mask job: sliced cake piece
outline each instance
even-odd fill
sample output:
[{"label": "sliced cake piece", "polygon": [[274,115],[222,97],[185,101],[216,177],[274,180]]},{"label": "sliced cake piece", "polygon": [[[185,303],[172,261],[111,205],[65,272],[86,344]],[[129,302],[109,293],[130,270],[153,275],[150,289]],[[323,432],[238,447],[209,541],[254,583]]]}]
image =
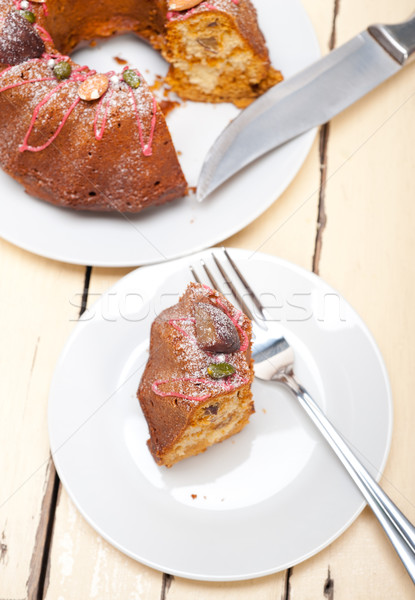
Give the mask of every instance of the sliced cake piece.
[{"label": "sliced cake piece", "polygon": [[195,0],[170,0],[170,6],[194,6],[184,11],[171,11],[167,13],[166,36],[163,53],[171,65],[167,79],[172,88],[183,98],[196,101],[219,102],[232,102],[242,108],[268,89],[283,79],[281,73],[271,67],[269,56],[264,38],[258,26],[256,10],[250,0],[211,0],[202,2]]},{"label": "sliced cake piece", "polygon": [[253,374],[251,359],[251,324],[248,318],[231,304],[222,294],[205,286],[191,283],[177,304],[162,312],[152,324],[150,343],[150,355],[138,389],[138,398],[149,428],[150,437],[148,444],[151,453],[157,463],[168,467],[185,458],[201,453],[209,447],[241,431],[254,411],[251,389]]}]

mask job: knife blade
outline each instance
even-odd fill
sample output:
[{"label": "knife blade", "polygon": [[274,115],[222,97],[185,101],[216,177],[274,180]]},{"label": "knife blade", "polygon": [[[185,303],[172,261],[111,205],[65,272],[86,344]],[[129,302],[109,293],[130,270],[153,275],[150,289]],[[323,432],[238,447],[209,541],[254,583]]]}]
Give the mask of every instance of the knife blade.
[{"label": "knife blade", "polygon": [[240,113],[224,130],[208,152],[199,177],[196,196],[201,202],[218,187],[241,169],[271,150],[315,127],[325,123],[400,70],[415,52],[415,16],[407,21],[396,25],[373,25],[346,43],[291,78],[272,88]]}]

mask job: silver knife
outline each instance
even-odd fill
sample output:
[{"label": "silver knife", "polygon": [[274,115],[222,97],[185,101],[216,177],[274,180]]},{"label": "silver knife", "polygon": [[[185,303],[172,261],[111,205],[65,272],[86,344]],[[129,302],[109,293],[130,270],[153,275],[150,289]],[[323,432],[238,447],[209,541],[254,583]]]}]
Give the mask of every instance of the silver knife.
[{"label": "silver knife", "polygon": [[213,191],[238,171],[271,150],[307,131],[328,121],[402,68],[415,52],[415,16],[405,22],[394,25],[373,25],[340,47],[296,75],[272,88],[240,113],[224,130],[209,151],[202,168],[197,187],[197,200],[202,201]]}]

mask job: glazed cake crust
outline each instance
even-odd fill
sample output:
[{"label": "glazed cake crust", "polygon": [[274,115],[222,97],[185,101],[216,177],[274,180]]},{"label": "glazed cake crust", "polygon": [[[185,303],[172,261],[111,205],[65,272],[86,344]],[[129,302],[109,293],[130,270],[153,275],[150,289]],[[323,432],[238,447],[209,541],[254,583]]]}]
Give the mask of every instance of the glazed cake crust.
[{"label": "glazed cake crust", "polygon": [[[184,196],[187,192],[187,185],[162,113],[140,73],[132,69],[139,80],[138,88],[130,86],[121,73],[110,72],[102,75],[108,86],[98,95],[88,98],[78,96],[81,86],[97,74],[86,66],[77,65],[65,54],[92,39],[132,32],[148,41],[173,63],[168,79],[176,92],[184,98],[211,102],[230,101],[243,105],[274,83],[265,44],[256,22],[255,10],[249,0],[204,0],[194,7],[177,13],[169,11],[167,0],[98,0],[92,3],[81,0],[48,0],[44,1],[0,0],[0,62],[0,122],[0,166],[23,185],[28,193],[58,206],[97,211],[138,212],[147,207],[162,204]],[[197,52],[182,64],[181,55],[183,48],[177,28],[190,38],[196,22],[203,28],[211,26],[212,18],[232,39],[231,54],[222,56],[226,69],[207,90],[206,83],[219,68],[221,60],[214,62],[206,37],[192,39]],[[61,79],[56,76],[54,69],[59,62],[72,68],[71,74]],[[29,24],[18,10],[28,7],[36,22]],[[244,77],[240,74],[240,67],[252,53],[252,59]],[[230,68],[233,59],[239,66]]]},{"label": "glazed cake crust", "polygon": [[[129,87],[125,83],[112,84],[112,95],[108,103],[90,102],[78,102],[69,115],[62,131],[51,144],[39,151],[18,151],[30,130],[33,117],[38,105],[49,93],[54,94],[39,112],[35,124],[27,140],[32,148],[42,148],[52,137],[78,97],[79,81],[69,80],[56,92],[57,82],[53,80],[30,82],[31,94],[23,96],[19,88],[12,88],[0,94],[0,156],[3,169],[24,185],[28,193],[57,205],[87,210],[134,212],[149,206],[160,204],[184,195],[186,186],[164,118],[149,89],[144,84],[134,91],[134,100]],[[0,78],[0,86],[5,87],[19,81],[51,79],[50,69],[45,62],[33,60],[13,67]],[[142,150],[150,143],[151,155],[146,157]],[[141,142],[137,119],[140,123],[142,138]],[[71,62],[73,70],[78,66]],[[97,139],[102,130],[102,137]]]},{"label": "glazed cake crust", "polygon": [[[201,422],[221,432],[221,441],[243,428],[254,410],[250,388],[253,378],[253,373],[250,356],[251,324],[248,318],[239,311],[218,292],[197,284],[190,284],[178,303],[160,314],[153,323],[151,329],[149,358],[138,389],[138,397],[150,431],[149,449],[157,462],[169,466],[181,459],[174,451],[189,428],[202,427]],[[228,354],[216,354],[202,350],[195,339],[195,326],[194,322],[195,304],[202,302],[221,308],[236,324],[241,343],[239,351]],[[235,373],[229,377],[217,380],[210,378],[206,371],[210,364],[224,360],[235,368]],[[196,443],[190,455],[206,450],[203,436],[200,444]],[[231,403],[232,412],[223,404],[227,401]]]},{"label": "glazed cake crust", "polygon": [[[71,49],[80,42],[83,35],[92,35],[95,21],[85,20],[86,24],[79,37],[74,37],[71,22],[65,18],[64,1],[47,0],[47,17],[43,4],[31,4],[30,8],[36,16],[36,25],[45,45],[45,55],[11,67],[4,65],[0,77],[0,162],[4,170],[23,185],[28,193],[56,205],[84,210],[134,212],[173,200],[186,194],[187,188],[164,117],[142,77],[139,87],[133,90],[120,77],[110,85],[105,97],[88,103],[78,97],[78,89],[84,79],[94,74],[86,67],[79,71],[80,66],[65,57],[73,69],[71,77],[61,82],[54,77],[49,60],[59,61],[63,58],[48,36],[47,28],[62,41],[64,49]],[[4,19],[16,8],[16,1],[0,0],[0,17]],[[86,3],[74,2],[67,4],[81,15]],[[103,10],[106,3],[95,2],[95,13],[100,4]],[[60,28],[63,14],[67,29]],[[107,33],[112,32],[109,20]],[[25,139],[29,148],[23,148]],[[124,9],[132,7],[130,1]],[[124,22],[124,28],[132,24]],[[102,18],[109,16],[103,11]]]}]

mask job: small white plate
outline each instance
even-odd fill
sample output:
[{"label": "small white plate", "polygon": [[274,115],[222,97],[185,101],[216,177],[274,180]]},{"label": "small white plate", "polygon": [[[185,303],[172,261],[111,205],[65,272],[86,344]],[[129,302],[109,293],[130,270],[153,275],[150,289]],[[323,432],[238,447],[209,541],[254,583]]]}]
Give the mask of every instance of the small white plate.
[{"label": "small white plate", "polygon": [[[148,429],[135,395],[147,355],[149,330],[156,313],[177,301],[189,281],[188,258],[134,271],[105,293],[76,326],[58,363],[51,386],[49,405],[49,427],[51,450],[60,477],[68,493],[87,521],[109,542],[134,559],[165,572],[199,580],[243,580],[276,572],[310,557],[331,542],[352,523],[364,506],[363,499],[339,462],[292,397],[281,385],[254,380],[253,389],[256,411],[247,427],[238,435],[168,469],[156,465],[147,449]],[[247,277],[284,327],[295,349],[297,375],[374,476],[379,478],[387,457],[391,437],[392,407],[387,374],[379,350],[363,322],[338,293],[313,274],[276,258],[240,250],[232,250]],[[196,263],[201,255],[210,261],[208,251],[191,258]]]},{"label": "small white plate", "polygon": [[[241,173],[203,203],[198,203],[192,194],[168,205],[147,210],[137,215],[84,213],[56,207],[26,195],[22,187],[0,170],[0,236],[21,247],[39,255],[71,263],[104,266],[129,266],[153,263],[174,258],[214,245],[245,227],[271,205],[290,183],[305,159],[315,135],[313,130],[264,157]],[[289,77],[319,58],[320,53],[312,26],[299,0],[255,0],[260,24],[266,38],[273,65],[281,69],[285,77]],[[223,129],[239,112],[232,104],[213,105],[187,102],[168,115],[168,124],[189,186],[196,186],[199,173],[208,150]],[[156,74],[163,75],[167,72],[167,65],[159,55],[146,44],[128,36],[107,41],[96,48],[83,49],[74,55],[77,61],[100,70],[121,69],[114,61],[114,57],[127,59],[130,64],[138,66],[150,83]]]}]

